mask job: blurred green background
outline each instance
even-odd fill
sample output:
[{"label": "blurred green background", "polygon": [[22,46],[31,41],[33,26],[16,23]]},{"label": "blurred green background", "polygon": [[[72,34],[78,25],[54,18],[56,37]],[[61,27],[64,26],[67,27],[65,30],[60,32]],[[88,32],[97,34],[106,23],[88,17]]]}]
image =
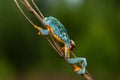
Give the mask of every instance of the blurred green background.
[{"label": "blurred green background", "polygon": [[[60,20],[64,25],[69,33],[69,37],[75,41],[77,46],[74,52],[77,56],[81,56],[87,58],[87,60],[88,64],[87,69],[94,78],[96,80],[120,80],[120,1],[118,0],[36,0],[36,1],[39,6],[39,7],[46,17],[51,15],[54,16]],[[72,69],[53,49],[46,40],[42,37],[37,35],[37,30],[35,30],[32,26],[24,17],[20,12],[16,6],[13,0],[0,0],[0,80],[84,80],[84,79],[77,75]],[[39,24],[35,18],[30,14],[27,15],[33,17],[33,21],[37,24]]]}]

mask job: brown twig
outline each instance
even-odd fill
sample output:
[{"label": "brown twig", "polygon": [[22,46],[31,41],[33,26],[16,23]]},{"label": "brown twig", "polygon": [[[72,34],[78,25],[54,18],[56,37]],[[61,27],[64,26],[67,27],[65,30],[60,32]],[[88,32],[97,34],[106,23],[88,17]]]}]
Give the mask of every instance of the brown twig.
[{"label": "brown twig", "polygon": [[[43,14],[40,12],[40,10],[38,9],[38,7],[36,7],[36,4],[33,2],[33,0],[32,1],[35,7],[38,10],[39,14],[37,12],[30,4],[28,0],[23,0],[23,1],[21,1],[22,3],[27,8],[28,11],[31,12],[46,29],[48,27],[45,24],[42,23],[42,20],[44,17]],[[57,41],[53,38],[53,36],[50,34],[51,41],[48,37],[45,36],[46,39],[48,40],[48,41],[54,49],[63,59],[66,59],[64,58],[64,52],[61,50],[61,47],[57,40]],[[16,0],[14,0],[18,7],[22,13],[30,23],[32,23],[33,26],[36,25],[27,17],[21,9],[18,3],[17,2]],[[88,72],[85,73],[85,74],[82,75],[86,80],[93,80],[92,77],[88,74]],[[75,54],[73,52],[71,52],[73,56],[73,57],[76,57]],[[74,68],[76,66],[75,64],[70,64]],[[41,16],[42,15],[42,17]],[[52,41],[51,40],[52,40]]]}]

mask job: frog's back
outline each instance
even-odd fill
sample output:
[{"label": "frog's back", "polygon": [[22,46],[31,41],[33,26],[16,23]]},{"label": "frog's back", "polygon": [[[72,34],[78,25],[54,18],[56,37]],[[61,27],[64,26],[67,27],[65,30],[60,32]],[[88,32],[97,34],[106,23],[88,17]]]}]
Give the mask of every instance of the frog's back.
[{"label": "frog's back", "polygon": [[52,31],[54,37],[59,39],[68,44],[69,44],[69,40],[70,42],[68,35],[68,34],[65,28],[61,22],[60,24],[60,21],[54,17],[51,16],[46,18],[42,21],[45,23],[45,24],[51,27]]}]

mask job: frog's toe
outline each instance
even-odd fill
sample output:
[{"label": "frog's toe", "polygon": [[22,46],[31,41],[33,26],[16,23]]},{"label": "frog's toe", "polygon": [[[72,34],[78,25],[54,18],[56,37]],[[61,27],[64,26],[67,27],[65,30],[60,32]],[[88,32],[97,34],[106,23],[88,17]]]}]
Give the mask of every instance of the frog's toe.
[{"label": "frog's toe", "polygon": [[85,73],[85,69],[80,69],[82,70],[77,71],[77,74],[81,74],[80,75]]}]

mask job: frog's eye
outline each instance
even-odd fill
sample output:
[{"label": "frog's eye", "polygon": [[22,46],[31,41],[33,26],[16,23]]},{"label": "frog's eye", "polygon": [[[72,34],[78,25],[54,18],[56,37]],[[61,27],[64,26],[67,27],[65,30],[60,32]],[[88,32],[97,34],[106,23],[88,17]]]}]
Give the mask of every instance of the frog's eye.
[{"label": "frog's eye", "polygon": [[70,45],[71,45],[70,49],[73,50],[76,46],[74,41],[72,40],[70,40]]}]

